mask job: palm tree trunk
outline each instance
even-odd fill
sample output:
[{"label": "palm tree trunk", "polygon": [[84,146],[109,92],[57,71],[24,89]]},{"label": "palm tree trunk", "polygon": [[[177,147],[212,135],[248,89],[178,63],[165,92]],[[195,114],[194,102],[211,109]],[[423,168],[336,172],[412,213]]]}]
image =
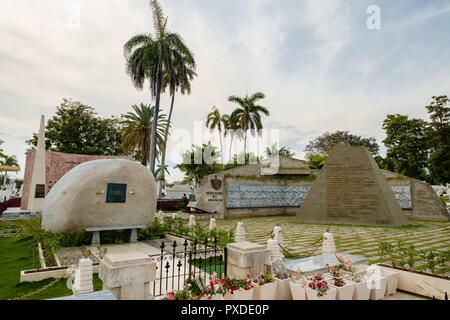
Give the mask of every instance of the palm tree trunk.
[{"label": "palm tree trunk", "polygon": [[153,175],[155,171],[156,146],[157,126],[157,125],[159,113],[160,105],[161,87],[162,83],[162,74],[161,65],[158,72],[157,87],[156,96],[155,109],[154,118],[152,126],[151,138],[150,159],[150,170]]},{"label": "palm tree trunk", "polygon": [[4,172],[4,177],[3,186],[7,185],[6,184],[7,175],[7,171]]},{"label": "palm tree trunk", "polygon": [[247,131],[245,131],[244,136],[244,156],[246,154],[246,150],[247,136]]},{"label": "palm tree trunk", "polygon": [[232,133],[231,136],[230,146],[229,153],[229,161],[232,160],[233,160],[232,155],[232,147],[233,139],[234,135]]},{"label": "palm tree trunk", "polygon": [[222,137],[222,133],[219,129],[220,146],[221,150],[221,162],[223,166],[224,164],[224,157],[223,148]]},{"label": "palm tree trunk", "polygon": [[173,111],[175,92],[172,96],[172,98],[170,110],[168,117],[168,123],[167,121],[166,131],[164,139],[164,149],[161,160],[161,176],[162,180],[160,181],[158,193],[158,198],[162,198],[162,186],[164,182],[165,172],[165,160],[167,148],[167,143],[169,132],[169,128],[171,123],[171,119]]}]

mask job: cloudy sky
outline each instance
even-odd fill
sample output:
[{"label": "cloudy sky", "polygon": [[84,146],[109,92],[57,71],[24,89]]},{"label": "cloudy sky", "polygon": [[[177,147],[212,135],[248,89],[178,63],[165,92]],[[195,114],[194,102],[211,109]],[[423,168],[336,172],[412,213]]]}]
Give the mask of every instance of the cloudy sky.
[{"label": "cloudy sky", "polygon": [[[173,125],[178,130],[169,145],[169,165],[173,165],[182,148],[179,140],[184,132],[193,132],[196,121],[203,121],[214,104],[224,113],[233,111],[233,105],[227,102],[227,96],[263,91],[267,98],[261,103],[270,109],[271,116],[263,121],[266,128],[278,130],[281,145],[289,146],[302,159],[307,142],[326,131],[345,130],[368,137],[375,136],[380,144],[385,137],[381,125],[387,114],[399,113],[423,118],[427,116],[425,106],[431,101],[431,95],[450,94],[450,2],[402,0],[390,1],[361,0],[329,1],[309,0],[159,0],[169,19],[169,29],[180,34],[196,56],[198,77],[193,83],[191,96],[176,97]],[[6,142],[2,146],[6,154],[16,154],[23,169],[25,162],[26,141],[38,128],[40,114],[51,117],[64,96],[95,107],[100,116],[106,117],[128,112],[132,104],[152,102],[148,90],[137,91],[126,74],[122,46],[134,34],[152,32],[153,26],[148,0],[1,0],[0,5],[0,138]],[[381,29],[369,29],[367,8],[372,5],[380,7]],[[182,173],[172,170],[170,181],[182,179]],[[162,107],[168,110],[169,98],[163,97]]]}]

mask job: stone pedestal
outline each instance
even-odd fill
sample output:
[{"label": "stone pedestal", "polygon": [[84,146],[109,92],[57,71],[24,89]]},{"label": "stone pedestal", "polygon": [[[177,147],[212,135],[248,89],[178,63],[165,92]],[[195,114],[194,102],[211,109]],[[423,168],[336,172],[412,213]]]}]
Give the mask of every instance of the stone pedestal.
[{"label": "stone pedestal", "polygon": [[76,270],[74,284],[72,290],[74,294],[82,294],[86,293],[93,292],[93,263],[91,259],[87,258],[79,259],[78,269]]},{"label": "stone pedestal", "polygon": [[150,282],[154,280],[156,272],[156,265],[148,255],[140,252],[131,252],[120,254],[107,254],[100,264],[99,276],[103,283],[103,290],[108,289],[120,300],[152,300],[153,298],[150,293]]},{"label": "stone pedestal", "polygon": [[270,252],[270,260],[273,261],[284,258],[283,257],[280,248],[277,241],[273,239],[269,239],[267,242],[267,248]]},{"label": "stone pedestal", "polygon": [[137,229],[133,229],[131,230],[130,239],[130,243],[137,243]]},{"label": "stone pedestal", "polygon": [[241,242],[245,242],[246,240],[246,233],[243,224],[243,222],[239,221],[237,224],[237,226],[235,236],[235,242],[237,243]]},{"label": "stone pedestal", "polygon": [[277,226],[275,227],[274,228],[274,240],[275,240],[281,245],[283,245],[283,241],[282,228],[278,226]]},{"label": "stone pedestal", "polygon": [[195,217],[194,215],[190,215],[189,217],[189,221],[188,225],[191,229],[192,228],[196,225]]},{"label": "stone pedestal", "polygon": [[252,277],[254,277],[256,273],[265,273],[265,264],[270,264],[270,251],[265,246],[249,242],[241,242],[237,243],[232,243],[227,245],[227,273],[230,278],[234,277],[238,279],[245,279],[248,273]]},{"label": "stone pedestal", "polygon": [[328,232],[325,232],[323,236],[322,250],[322,254],[328,254],[332,253],[332,254],[336,253],[336,248],[335,246],[333,234]]},{"label": "stone pedestal", "polygon": [[209,232],[210,231],[216,228],[216,222],[215,218],[210,218],[209,228]]},{"label": "stone pedestal", "polygon": [[100,232],[98,231],[94,231],[93,234],[91,242],[91,246],[95,248],[97,248],[100,244]]}]

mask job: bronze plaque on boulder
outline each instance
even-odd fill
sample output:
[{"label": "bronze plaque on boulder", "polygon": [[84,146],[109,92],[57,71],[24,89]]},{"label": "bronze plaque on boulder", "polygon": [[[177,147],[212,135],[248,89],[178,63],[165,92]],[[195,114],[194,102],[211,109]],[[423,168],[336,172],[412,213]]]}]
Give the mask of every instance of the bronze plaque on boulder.
[{"label": "bronze plaque on boulder", "polygon": [[107,188],[106,203],[125,203],[126,201],[126,192],[127,186],[126,184],[108,183]]},{"label": "bronze plaque on boulder", "polygon": [[43,184],[36,184],[35,193],[35,198],[45,198],[45,185]]}]

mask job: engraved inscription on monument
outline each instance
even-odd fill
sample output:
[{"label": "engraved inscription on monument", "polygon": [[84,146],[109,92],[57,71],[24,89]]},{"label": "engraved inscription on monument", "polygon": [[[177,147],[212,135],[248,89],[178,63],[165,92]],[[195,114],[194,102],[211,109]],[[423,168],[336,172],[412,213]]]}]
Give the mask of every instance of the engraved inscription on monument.
[{"label": "engraved inscription on monument", "polygon": [[107,203],[125,203],[126,201],[126,192],[127,186],[126,184],[108,183],[107,187],[106,202]]},{"label": "engraved inscription on monument", "polygon": [[35,194],[35,198],[45,198],[45,185],[43,184],[36,184]]}]

